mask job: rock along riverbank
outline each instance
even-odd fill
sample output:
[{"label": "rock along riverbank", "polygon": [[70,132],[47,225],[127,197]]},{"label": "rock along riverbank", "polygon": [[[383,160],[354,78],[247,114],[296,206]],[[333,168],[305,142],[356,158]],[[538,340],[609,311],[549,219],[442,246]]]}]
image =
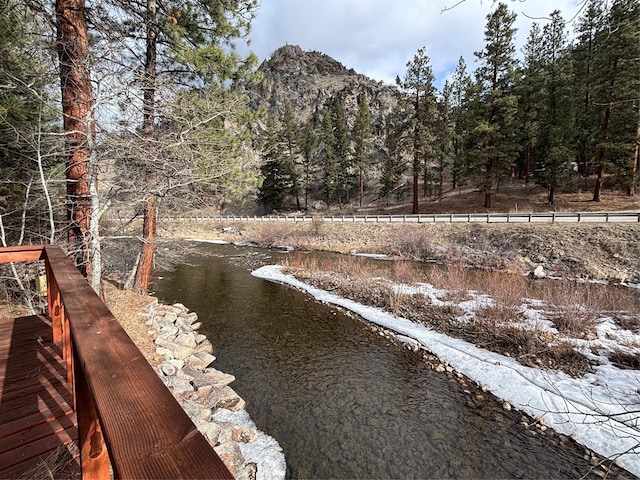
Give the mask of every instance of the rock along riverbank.
[{"label": "rock along riverbank", "polygon": [[147,318],[148,333],[153,340],[160,361],[154,366],[158,374],[200,431],[207,439],[237,480],[284,479],[286,471],[285,458],[281,448],[276,440],[257,429],[245,409],[245,402],[229,385],[235,380],[234,376],[219,371],[210,365],[215,361],[212,343],[198,331],[201,326],[196,312],[190,312],[183,304],[163,305],[156,302],[151,304],[146,314]]}]

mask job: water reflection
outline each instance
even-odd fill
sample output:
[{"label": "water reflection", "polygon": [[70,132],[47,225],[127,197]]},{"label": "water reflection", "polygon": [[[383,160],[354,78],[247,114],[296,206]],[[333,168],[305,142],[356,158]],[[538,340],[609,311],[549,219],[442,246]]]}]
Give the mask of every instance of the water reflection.
[{"label": "water reflection", "polygon": [[246,258],[256,261],[255,250],[230,246],[209,245],[200,247],[217,255],[190,259],[191,266],[179,266],[154,284],[157,297],[167,302],[180,302],[199,314],[205,332],[216,348],[216,367],[237,377],[233,387],[247,402],[247,409],[259,428],[276,438],[284,449],[290,478],[576,478],[590,471],[580,448],[572,444],[562,445],[557,437],[534,435],[520,426],[521,414],[502,410],[498,401],[429,368],[419,355],[406,351],[367,328],[358,320],[312,300],[300,292],[250,276],[248,267],[237,259]]}]

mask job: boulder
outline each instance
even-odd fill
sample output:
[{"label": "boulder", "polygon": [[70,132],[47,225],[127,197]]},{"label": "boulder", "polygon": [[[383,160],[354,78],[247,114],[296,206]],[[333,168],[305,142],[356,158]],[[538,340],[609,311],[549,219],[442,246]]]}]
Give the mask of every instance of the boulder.
[{"label": "boulder", "polygon": [[535,269],[530,272],[530,277],[536,279],[542,279],[546,277],[547,275],[544,269],[541,265],[538,265]]}]

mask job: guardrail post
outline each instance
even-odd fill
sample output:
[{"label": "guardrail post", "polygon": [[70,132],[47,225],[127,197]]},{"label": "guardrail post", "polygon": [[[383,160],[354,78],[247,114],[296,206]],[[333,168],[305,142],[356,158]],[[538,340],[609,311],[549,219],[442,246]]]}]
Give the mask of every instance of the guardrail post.
[{"label": "guardrail post", "polygon": [[606,216],[606,223],[610,222],[609,221],[609,214],[607,211]]},{"label": "guardrail post", "polygon": [[552,215],[552,223],[555,223],[555,212],[553,212]]}]

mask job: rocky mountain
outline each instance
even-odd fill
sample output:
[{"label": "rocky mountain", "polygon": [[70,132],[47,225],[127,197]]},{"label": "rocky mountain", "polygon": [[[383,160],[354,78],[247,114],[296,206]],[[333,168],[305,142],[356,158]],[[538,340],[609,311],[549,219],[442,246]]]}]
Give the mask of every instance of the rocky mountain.
[{"label": "rocky mountain", "polygon": [[367,95],[372,115],[373,129],[377,145],[381,145],[381,140],[390,116],[396,105],[395,88],[369,78],[346,67],[326,54],[314,51],[304,51],[297,45],[286,45],[276,50],[269,59],[264,61],[259,68],[264,78],[263,82],[250,86],[249,93],[254,107],[264,107],[270,113],[277,116],[282,112],[285,102],[289,102],[295,112],[300,123],[312,118],[315,126],[319,126],[326,111],[338,98],[343,101],[348,123],[352,125],[357,112],[357,98],[363,93]]}]

